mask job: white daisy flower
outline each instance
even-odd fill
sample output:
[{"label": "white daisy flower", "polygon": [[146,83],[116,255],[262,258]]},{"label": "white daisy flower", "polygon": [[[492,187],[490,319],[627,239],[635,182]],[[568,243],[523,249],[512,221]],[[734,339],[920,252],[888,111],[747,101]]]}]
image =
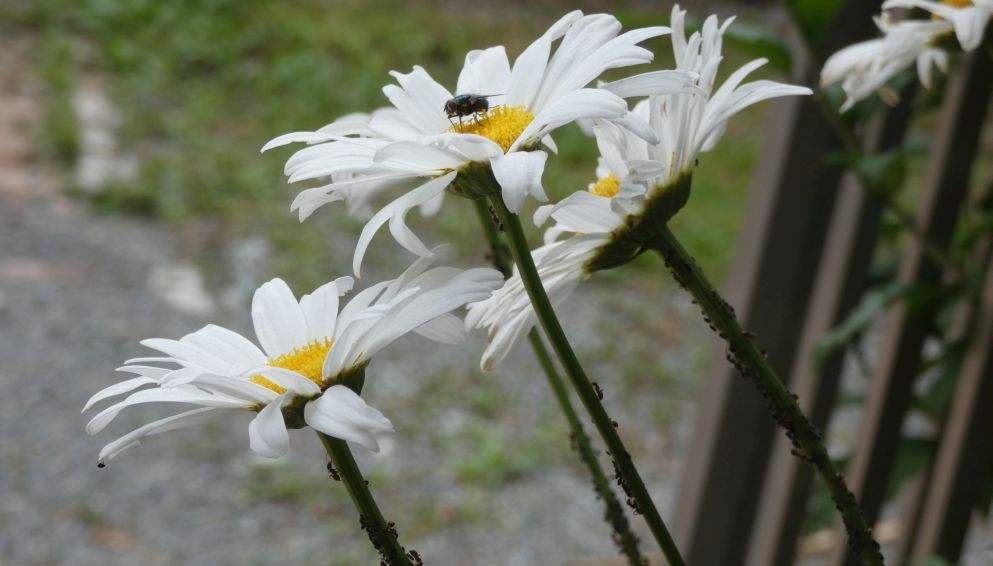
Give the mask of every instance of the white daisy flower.
[{"label": "white daisy flower", "polygon": [[[539,227],[551,217],[557,223],[545,232],[545,244],[532,253],[543,284],[553,305],[560,303],[595,269],[591,262],[609,251],[612,243],[626,239],[621,229],[639,225],[647,214],[656,215],[654,201],[690,175],[700,153],[711,150],[724,132],[728,118],[750,105],[774,97],[812,94],[808,88],[761,80],[742,84],[747,75],[767,62],[763,59],[753,60],[732,73],[715,91],[715,79],[721,59],[722,38],[733,18],[720,25],[715,15],[707,18],[701,31],[685,38],[684,25],[686,12],[674,5],[671,20],[673,49],[678,69],[696,74],[696,93],[666,94],[664,88],[659,90],[652,72],[602,86],[624,97],[651,95],[634,107],[635,116],[648,121],[658,136],[658,143],[650,143],[609,121],[595,121],[593,129],[601,155],[597,172],[598,181],[553,205],[539,207],[533,218]],[[467,328],[487,327],[490,341],[481,363],[484,370],[493,368],[534,325],[537,319],[517,271],[490,299],[469,305]],[[641,242],[625,243],[625,250],[635,255],[642,250]],[[575,234],[562,241],[557,238],[567,234]]]},{"label": "white daisy flower", "polygon": [[895,8],[918,8],[928,11],[936,18],[947,21],[953,24],[956,37],[963,51],[972,51],[978,48],[983,38],[985,29],[993,15],[993,0],[946,0],[942,2],[923,0],[886,0],[882,6],[883,10]]},{"label": "white daisy flower", "polygon": [[[391,72],[399,84],[383,88],[393,106],[362,119],[339,120],[316,132],[299,132],[278,137],[267,144],[263,150],[293,142],[315,144],[294,154],[285,166],[290,182],[330,177],[330,184],[300,193],[291,207],[304,219],[326,202],[361,198],[368,202],[368,194],[399,188],[406,193],[376,213],[366,225],[357,244],[353,265],[356,275],[372,236],[389,221],[392,236],[410,252],[424,256],[429,249],[405,226],[405,214],[416,205],[436,210],[446,188],[475,198],[497,182],[509,209],[519,213],[528,194],[542,201],[547,200],[540,181],[548,154],[540,146],[555,148],[549,134],[557,128],[580,119],[611,119],[653,142],[656,134],[628,111],[624,98],[606,90],[586,87],[605,71],[652,61],[652,53],[637,43],[670,32],[666,27],[643,28],[620,34],[620,23],[614,17],[603,14],[585,16],[577,10],[563,17],[523,52],[511,66],[502,45],[468,53],[454,94],[418,66],[408,73]],[[669,71],[654,73],[656,88],[681,93],[695,88],[688,74]],[[455,95],[476,95],[471,115],[452,114]]]},{"label": "white daisy flower", "polygon": [[[847,97],[841,111],[845,111],[877,91],[888,103],[896,103],[896,95],[886,87],[886,83],[904,69],[916,62],[918,76],[925,88],[931,88],[934,68],[947,73],[949,53],[939,45],[940,37],[954,33],[963,51],[972,51],[980,46],[987,26],[993,17],[993,0],[946,0],[942,2],[923,0],[886,0],[882,6],[884,13],[874,19],[884,35],[880,38],[854,44],[837,52],[827,60],[821,74],[821,84],[826,85],[841,81]],[[911,20],[894,21],[888,11],[895,8],[918,8],[931,12],[931,20]]]},{"label": "white daisy flower", "polygon": [[465,337],[463,323],[449,312],[488,295],[503,282],[501,274],[493,269],[430,268],[430,260],[421,259],[395,280],[381,282],[355,295],[339,312],[339,297],[351,289],[352,279],[344,276],[297,300],[281,278],[264,283],[256,292],[252,304],[252,315],[259,346],[233,331],[211,324],[178,340],[149,338],[141,343],[164,355],[130,360],[118,370],[137,376],[100,391],[85,404],[84,412],[104,399],[130,394],[123,400],[103,409],[87,423],[88,434],[100,433],[125,407],[145,403],[179,403],[199,407],[144,425],[105,446],[98,455],[100,465],[146,437],[196,424],[226,412],[248,410],[258,413],[249,425],[250,448],[263,457],[282,457],[289,449],[288,429],[309,426],[325,434],[362,445],[369,450],[378,451],[380,438],[394,431],[391,422],[340,381],[359,378],[375,353],[411,331],[442,343],[457,343]]},{"label": "white daisy flower", "polygon": [[919,78],[926,88],[931,88],[933,67],[937,67],[943,72],[947,71],[948,55],[946,51],[934,46],[935,39],[952,31],[952,23],[945,20],[914,20],[894,21],[887,13],[875,18],[877,26],[884,33],[883,37],[854,44],[844,48],[829,57],[821,71],[820,83],[825,86],[841,81],[846,100],[839,110],[844,112],[877,91],[889,102],[895,102],[897,96],[886,87],[887,82],[906,68],[916,62]]}]

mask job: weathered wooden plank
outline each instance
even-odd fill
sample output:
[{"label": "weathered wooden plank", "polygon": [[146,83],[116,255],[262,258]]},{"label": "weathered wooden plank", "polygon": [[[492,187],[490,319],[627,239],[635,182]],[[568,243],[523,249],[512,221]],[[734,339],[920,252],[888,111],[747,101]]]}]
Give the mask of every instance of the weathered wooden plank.
[{"label": "weathered wooden plank", "polygon": [[[817,276],[807,318],[789,380],[791,388],[798,396],[801,407],[815,425],[821,429],[825,427],[834,404],[845,353],[840,351],[828,356],[819,367],[815,366],[814,353],[822,337],[844,319],[857,302],[866,284],[882,212],[882,203],[863,187],[856,174],[849,172],[843,178],[840,197],[832,214],[828,240]],[[791,455],[791,443],[782,435],[775,439],[770,466],[762,491],[756,525],[746,563],[752,566],[788,565],[792,563],[813,475],[811,467]],[[911,114],[912,90],[904,93],[899,106],[889,109],[872,122],[865,135],[864,146],[867,154],[874,155],[893,148],[901,143]]]},{"label": "weathered wooden plank", "polygon": [[[989,262],[979,308],[971,313],[974,324],[971,328],[969,346],[964,360],[954,398],[942,431],[938,453],[924,495],[919,527],[912,539],[914,556],[938,555],[953,563],[958,562],[974,504],[993,464],[993,444],[989,440],[993,425],[993,359],[993,262]],[[986,255],[988,260],[988,241]]]},{"label": "weathered wooden plank", "polygon": [[[841,148],[815,101],[805,97],[790,97],[772,102],[765,147],[753,180],[746,217],[724,295],[738,310],[742,323],[757,334],[773,365],[783,376],[792,365],[806,306],[828,225],[826,210],[832,210],[842,172],[839,165],[825,163],[825,157]],[[714,363],[709,367],[680,493],[674,533],[688,563],[698,566],[725,566],[743,561],[774,434],[772,420],[755,388],[739,376],[724,359],[725,344],[714,344]],[[839,16],[826,40],[832,42],[817,49],[821,56],[872,33],[871,14],[879,8],[879,2],[847,0],[839,12]],[[819,69],[803,58],[801,49],[794,49],[794,81],[800,84],[814,82]]]}]

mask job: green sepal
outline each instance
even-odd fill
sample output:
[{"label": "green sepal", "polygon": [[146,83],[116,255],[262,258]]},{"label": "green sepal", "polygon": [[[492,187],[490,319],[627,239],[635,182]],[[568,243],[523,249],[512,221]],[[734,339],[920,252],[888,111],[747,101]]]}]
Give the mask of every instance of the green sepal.
[{"label": "green sepal", "polygon": [[[299,429],[307,427],[304,415],[304,408],[307,403],[315,399],[319,395],[312,397],[294,397],[292,401],[281,409],[287,429]],[[364,384],[365,372],[368,362],[357,367],[351,368],[339,374],[329,382],[326,386],[322,387],[322,392],[332,385],[344,385],[359,395]]]},{"label": "green sepal", "polygon": [[638,214],[633,214],[626,217],[622,226],[612,232],[610,240],[598,250],[596,255],[583,266],[588,273],[618,267],[631,261],[650,247],[649,243],[656,230],[664,227],[673,216],[688,203],[692,182],[692,173],[684,173],[667,185],[658,188],[646,199],[644,209]]},{"label": "green sepal", "polygon": [[500,193],[501,189],[488,162],[469,162],[458,169],[456,178],[450,183],[446,190],[451,194],[473,200],[487,197]]},{"label": "green sepal", "polygon": [[354,391],[356,394],[360,394],[364,385],[365,375],[365,368],[369,365],[367,362],[357,367],[351,368],[340,374],[334,378],[332,385],[343,385]]}]

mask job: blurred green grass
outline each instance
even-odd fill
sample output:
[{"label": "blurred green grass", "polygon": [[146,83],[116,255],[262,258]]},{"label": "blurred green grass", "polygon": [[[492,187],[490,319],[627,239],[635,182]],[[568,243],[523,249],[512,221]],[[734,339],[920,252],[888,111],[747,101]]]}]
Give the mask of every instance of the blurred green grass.
[{"label": "blurred green grass", "polygon": [[[278,249],[273,270],[304,288],[326,280],[331,273],[345,273],[360,223],[332,205],[301,225],[288,211],[289,202],[300,187],[287,187],[280,169],[293,149],[285,148],[260,156],[257,151],[266,140],[288,131],[313,130],[348,112],[371,110],[387,103],[380,89],[391,80],[387,72],[422,65],[443,84],[454,84],[466,50],[504,43],[512,58],[566,9],[555,4],[512,4],[512,9],[420,2],[414,10],[396,1],[370,5],[354,0],[327,3],[308,0],[274,3],[256,0],[156,1],[83,0],[78,2],[40,2],[18,16],[41,30],[40,71],[49,88],[43,145],[68,167],[76,156],[79,133],[74,127],[70,101],[72,85],[84,74],[102,78],[122,115],[121,146],[140,156],[140,174],[132,181],[116,182],[90,199],[102,211],[155,216],[184,226],[209,219],[228,237],[264,236]],[[728,263],[760,138],[761,108],[736,117],[716,150],[701,159],[689,208],[674,221],[674,227],[705,268],[719,281]],[[544,182],[555,199],[594,181],[595,146],[573,126],[555,134],[561,153],[549,163]],[[453,241],[461,255],[480,257],[472,212],[466,203],[449,203],[463,212],[446,212],[433,219],[412,221],[429,242]],[[626,8],[616,14],[627,26],[665,23],[669,11]],[[648,42],[659,55],[655,67],[672,65],[667,37]],[[747,58],[729,49],[724,74]],[[372,247],[393,245],[381,234]]]}]

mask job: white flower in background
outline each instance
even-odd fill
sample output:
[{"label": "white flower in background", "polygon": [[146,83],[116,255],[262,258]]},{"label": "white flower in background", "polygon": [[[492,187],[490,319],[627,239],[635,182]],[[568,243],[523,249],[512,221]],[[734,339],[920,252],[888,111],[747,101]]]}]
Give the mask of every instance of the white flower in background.
[{"label": "white flower in background", "polygon": [[289,287],[280,279],[269,280],[256,291],[252,304],[252,316],[260,348],[244,336],[212,324],[179,339],[147,339],[141,343],[165,355],[131,360],[119,370],[137,376],[97,392],[86,404],[84,412],[102,400],[130,393],[126,398],[104,409],[88,422],[87,433],[98,434],[126,407],[146,403],[178,403],[200,407],[144,425],[103,447],[98,458],[101,465],[145,437],[196,424],[226,412],[248,410],[258,413],[249,425],[250,448],[263,457],[282,457],[289,448],[288,423],[292,429],[308,425],[318,431],[378,451],[378,439],[394,431],[390,421],[345,385],[335,383],[339,378],[362,370],[376,353],[400,337],[412,331],[442,343],[457,343],[465,337],[463,323],[449,312],[488,295],[503,282],[500,273],[491,269],[429,268],[430,260],[420,259],[396,280],[381,282],[355,295],[339,312],[339,297],[350,290],[353,281],[348,276],[328,283],[297,301]]},{"label": "white flower in background", "polygon": [[[292,205],[302,220],[323,204],[339,200],[361,199],[366,205],[371,195],[398,189],[405,193],[375,214],[367,223],[357,243],[353,266],[358,275],[363,256],[373,235],[388,221],[393,238],[411,252],[425,257],[430,251],[405,224],[406,212],[418,206],[437,211],[445,189],[472,165],[490,169],[510,210],[519,212],[527,195],[547,201],[540,181],[548,154],[540,146],[555,148],[549,134],[561,126],[584,118],[613,120],[652,142],[655,134],[629,112],[621,95],[588,86],[605,71],[652,61],[652,52],[636,44],[670,32],[666,27],[643,28],[620,34],[620,22],[606,14],[584,16],[579,10],[565,16],[522,52],[511,67],[503,46],[468,52],[454,95],[419,66],[407,74],[391,72],[399,84],[383,88],[393,106],[367,116],[343,118],[318,131],[286,134],[267,143],[263,150],[293,142],[315,144],[294,154],[284,168],[291,182],[330,177],[331,183],[301,192]],[[455,95],[488,95],[489,110],[454,120],[448,117],[444,107]],[[654,74],[656,87],[676,93],[694,89],[690,75],[669,71]]]},{"label": "white flower in background", "polygon": [[916,62],[920,81],[929,89],[932,83],[932,69],[937,67],[944,72],[947,68],[947,52],[932,45],[936,37],[951,32],[952,23],[942,20],[934,21],[920,20],[893,21],[887,13],[875,18],[878,28],[886,34],[880,38],[854,44],[843,49],[829,57],[821,71],[820,83],[826,86],[840,81],[847,99],[840,109],[843,113],[878,90],[887,101],[895,101],[896,95],[886,87],[887,82],[906,68]]},{"label": "white flower in background", "polygon": [[882,6],[883,10],[895,8],[919,8],[930,12],[934,18],[947,21],[953,24],[956,37],[963,51],[972,51],[978,48],[983,38],[985,29],[993,15],[993,0],[947,0],[940,2],[921,0],[886,0]]},{"label": "white flower in background", "polygon": [[[607,84],[602,87],[624,97],[651,95],[634,107],[635,116],[648,121],[658,136],[658,143],[650,143],[609,121],[595,121],[592,129],[601,154],[597,171],[598,180],[585,191],[576,192],[556,204],[539,207],[533,218],[539,227],[552,217],[557,223],[545,232],[545,245],[535,250],[533,256],[544,286],[553,304],[561,303],[589,273],[587,265],[613,237],[613,232],[624,225],[627,217],[644,213],[646,200],[664,190],[682,176],[691,172],[700,153],[712,149],[725,130],[727,119],[750,105],[774,97],[811,94],[811,89],[764,80],[742,83],[747,75],[765,63],[765,58],[751,61],[735,71],[714,91],[715,80],[722,57],[722,38],[733,18],[720,25],[715,15],[707,18],[701,31],[686,38],[684,30],[685,13],[678,5],[673,8],[671,21],[673,50],[678,70],[694,73],[698,91],[684,94],[666,94],[664,80],[657,84],[653,72]],[[519,274],[515,274],[487,300],[469,305],[466,323],[468,328],[487,327],[490,343],[482,358],[483,370],[494,367],[537,322]],[[557,239],[565,234],[575,234],[563,240]]]},{"label": "white flower in background", "polygon": [[[916,70],[922,84],[928,89],[933,85],[933,68],[947,73],[949,53],[937,44],[940,37],[954,33],[963,51],[971,51],[979,47],[986,27],[993,16],[993,0],[947,0],[943,2],[920,0],[888,0],[882,4],[883,14],[874,19],[883,37],[850,45],[833,54],[826,62],[821,72],[821,84],[826,86],[840,81],[847,98],[840,111],[846,111],[876,91],[889,103],[895,103],[898,96],[887,88],[887,82],[906,68],[916,63]],[[920,8],[933,13],[930,20],[912,19],[896,20],[887,11],[896,8]]]}]

